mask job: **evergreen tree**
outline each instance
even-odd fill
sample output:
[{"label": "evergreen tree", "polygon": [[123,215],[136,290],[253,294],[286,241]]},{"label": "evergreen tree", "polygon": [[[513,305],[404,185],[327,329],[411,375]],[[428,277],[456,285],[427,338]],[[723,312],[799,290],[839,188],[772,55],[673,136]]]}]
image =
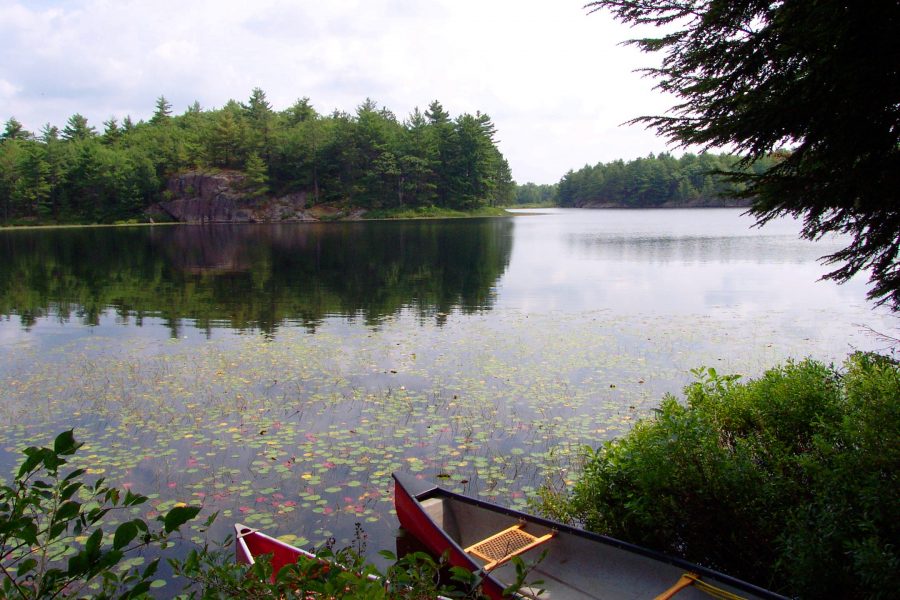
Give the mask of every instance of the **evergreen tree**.
[{"label": "evergreen tree", "polygon": [[405,123],[405,133],[401,147],[400,165],[401,169],[401,204],[409,204],[415,206],[423,206],[432,205],[436,200],[437,196],[436,192],[437,186],[436,177],[432,167],[438,163],[438,151],[433,137],[429,133],[429,124],[424,114],[416,107]]},{"label": "evergreen tree", "polygon": [[11,117],[6,123],[3,133],[0,136],[0,141],[5,140],[24,140],[33,137],[31,133],[25,130],[21,123],[14,117]]},{"label": "evergreen tree", "polygon": [[7,222],[17,215],[17,208],[14,204],[14,194],[20,174],[20,159],[22,152],[22,144],[20,140],[11,139],[0,142],[0,203],[2,203],[2,211],[3,221]]},{"label": "evergreen tree", "polygon": [[287,124],[291,126],[317,118],[318,116],[316,112],[312,106],[308,97],[303,97],[297,101],[285,111],[285,116],[287,120]]},{"label": "evergreen tree", "polygon": [[436,99],[431,103],[426,111],[425,116],[429,122],[430,143],[435,148],[434,159],[431,169],[435,175],[438,205],[446,207],[450,205],[452,198],[458,193],[458,183],[455,177],[455,166],[458,148],[456,137],[456,129],[451,121],[450,116]]},{"label": "evergreen tree", "polygon": [[226,167],[233,167],[240,163],[244,149],[246,136],[246,127],[240,106],[232,100],[216,114],[208,137],[209,159],[210,164]]},{"label": "evergreen tree", "polygon": [[14,190],[14,203],[21,207],[23,214],[36,214],[45,217],[50,215],[50,201],[51,185],[49,180],[50,170],[49,166],[45,160],[42,147],[36,143],[30,143],[25,146],[19,162],[19,177]]},{"label": "evergreen tree", "polygon": [[66,126],[62,132],[62,138],[68,141],[81,140],[92,138],[97,135],[94,127],[88,125],[88,121],[84,116],[79,113],[74,113],[68,120]]},{"label": "evergreen tree", "polygon": [[262,156],[266,163],[271,162],[272,144],[272,133],[274,114],[263,90],[257,87],[253,89],[246,110],[247,123],[249,127],[248,131],[250,136],[249,145]]},{"label": "evergreen tree", "polygon": [[496,171],[495,158],[490,137],[492,125],[488,119],[468,114],[464,114],[457,118],[455,125],[457,146],[453,166],[453,175],[455,182],[455,194],[450,200],[450,205],[456,208],[467,209],[475,207],[482,201],[491,197],[494,191],[494,176]]},{"label": "evergreen tree", "polygon": [[60,132],[58,127],[54,126],[47,122],[41,129],[41,134],[40,139],[43,143],[47,144],[51,142],[59,139]]},{"label": "evergreen tree", "polygon": [[122,139],[123,132],[119,127],[116,117],[111,117],[106,121],[104,121],[103,143],[107,145],[113,145]]},{"label": "evergreen tree", "polygon": [[244,166],[245,178],[245,189],[249,192],[252,197],[260,197],[266,195],[269,191],[268,185],[269,181],[266,164],[263,161],[256,153],[251,152],[248,156]]},{"label": "evergreen tree", "polygon": [[159,125],[169,121],[172,113],[172,106],[170,102],[168,102],[164,95],[161,95],[157,98],[154,113],[150,120],[150,124]]}]

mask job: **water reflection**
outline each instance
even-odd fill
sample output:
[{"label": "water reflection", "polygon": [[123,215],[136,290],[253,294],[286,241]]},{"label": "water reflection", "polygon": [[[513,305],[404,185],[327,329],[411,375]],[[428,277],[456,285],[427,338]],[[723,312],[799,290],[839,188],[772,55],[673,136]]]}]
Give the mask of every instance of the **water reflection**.
[{"label": "water reflection", "polygon": [[96,326],[107,311],[113,311],[123,323],[131,319],[139,326],[146,317],[160,317],[175,337],[186,319],[207,332],[222,325],[236,330],[257,329],[270,334],[285,322],[315,329],[327,315],[361,319],[370,326],[406,307],[439,323],[453,309],[468,313],[491,308],[495,300],[493,287],[508,265],[512,247],[511,220],[489,220],[365,223],[314,225],[301,224],[11,231],[0,233],[0,314],[17,315],[26,330],[44,317]]},{"label": "water reflection", "polygon": [[753,218],[741,215],[741,209],[628,210],[543,210],[547,214],[519,218],[516,222],[516,243],[511,265],[500,283],[501,299],[497,309],[514,308],[527,311],[560,311],[572,314],[602,308],[625,314],[714,314],[723,310],[762,313],[773,319],[776,312],[784,311],[789,322],[797,311],[821,310],[842,311],[849,305],[865,310],[866,281],[863,275],[842,286],[819,280],[826,269],[817,259],[841,249],[845,242],[832,237],[813,243],[799,238],[800,223],[785,218],[755,229]]},{"label": "water reflection", "polygon": [[[0,468],[9,473],[24,446],[47,443],[59,432],[72,426],[86,443],[83,465],[112,482],[150,495],[148,519],[179,501],[203,502],[205,516],[220,510],[221,518],[207,539],[223,539],[234,521],[292,537],[300,547],[332,537],[348,540],[360,521],[368,532],[371,552],[393,545],[397,522],[391,514],[390,471],[402,469],[505,504],[524,507],[547,476],[558,477],[578,463],[582,447],[613,438],[690,380],[690,369],[703,365],[751,377],[791,356],[839,362],[851,348],[872,349],[876,343],[855,322],[888,332],[896,321],[864,303],[865,281],[842,286],[817,281],[824,269],[812,259],[833,249],[796,240],[796,225],[788,222],[753,231],[736,211],[565,211],[510,220],[22,231],[0,231]],[[232,335],[229,328],[262,331],[265,335]]]}]

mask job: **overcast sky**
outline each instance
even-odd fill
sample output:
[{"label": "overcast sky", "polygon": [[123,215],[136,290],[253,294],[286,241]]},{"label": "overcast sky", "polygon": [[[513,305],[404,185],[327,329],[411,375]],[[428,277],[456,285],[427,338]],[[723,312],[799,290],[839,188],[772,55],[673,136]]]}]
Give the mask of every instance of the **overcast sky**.
[{"label": "overcast sky", "polygon": [[404,119],[415,106],[423,108],[437,98],[452,115],[479,110],[488,113],[497,125],[501,147],[518,182],[554,183],[569,169],[620,158],[629,159],[666,149],[666,143],[641,127],[620,125],[631,117],[664,111],[671,103],[634,70],[656,59],[618,43],[636,34],[604,14],[587,15],[580,0],[158,0],[0,0],[0,121],[14,116],[33,132],[48,122],[61,127],[72,113],[82,112],[98,130],[109,116],[148,119],[157,97],[164,94],[179,114],[196,99],[205,108],[220,107],[230,99],[246,101],[253,87],[262,87],[276,111],[307,95],[320,114],[339,109],[351,112],[369,96]]}]

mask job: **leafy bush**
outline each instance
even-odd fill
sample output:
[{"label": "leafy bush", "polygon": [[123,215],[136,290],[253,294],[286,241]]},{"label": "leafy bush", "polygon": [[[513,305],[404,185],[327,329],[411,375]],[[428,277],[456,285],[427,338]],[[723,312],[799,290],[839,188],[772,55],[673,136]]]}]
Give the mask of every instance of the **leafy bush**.
[{"label": "leafy bush", "polygon": [[[166,549],[169,537],[200,512],[200,507],[178,505],[157,519],[162,527],[156,528],[136,517],[120,523],[111,537],[103,535],[102,523],[111,511],[129,511],[147,501],[147,497],[106,486],[103,479],[87,485],[84,468],[60,472],[80,446],[70,429],[56,437],[52,448],[29,447],[12,484],[0,486],[0,599],[28,599],[69,597],[125,600],[150,597],[151,588],[161,587],[168,582],[155,578],[160,558],[153,559],[143,570],[124,568],[122,561],[128,555],[150,547]],[[322,550],[316,559],[303,558],[273,574],[271,565],[264,556],[252,566],[234,564],[230,538],[215,550],[206,546],[190,551],[185,559],[168,559],[174,574],[185,585],[178,599],[255,598],[303,598],[430,599],[438,597],[480,600],[480,576],[419,552],[399,558],[385,551],[382,555],[394,562],[384,573],[364,562],[365,534],[358,528],[356,546],[333,552],[333,541]],[[530,586],[524,580],[532,567],[517,559],[516,568],[518,577],[512,589]],[[441,574],[449,571],[450,584],[443,583]],[[217,515],[212,515],[204,525],[208,528]]]},{"label": "leafy bush", "polygon": [[900,472],[900,368],[886,357],[860,353],[849,356],[841,372],[812,360],[789,362],[745,383],[707,368],[695,371],[696,381],[685,388],[686,404],[668,394],[653,418],[641,422],[623,438],[586,451],[582,473],[570,493],[545,490],[544,510],[557,518],[581,521],[587,528],[676,555],[789,594],[804,597],[876,598],[893,596],[900,587],[900,502],[897,479]]},{"label": "leafy bush", "polygon": [[154,578],[158,564],[158,558],[141,571],[134,568],[117,573],[115,568],[126,555],[151,546],[166,547],[168,537],[199,512],[199,507],[177,506],[158,518],[162,525],[161,529],[154,529],[144,520],[136,518],[119,523],[111,539],[105,539],[101,521],[112,511],[126,511],[145,502],[146,497],[106,486],[102,478],[88,486],[84,481],[85,469],[74,469],[63,475],[60,470],[81,445],[70,430],[57,436],[52,448],[29,447],[12,485],[0,485],[0,572],[2,576],[1,598],[26,598],[81,597],[88,594],[97,598],[136,598],[145,596],[150,589],[166,583]]},{"label": "leafy bush", "polygon": [[452,580],[449,584],[442,584],[440,575],[447,561],[436,562],[429,554],[414,553],[398,558],[387,551],[381,554],[395,562],[383,572],[364,562],[360,554],[349,548],[336,551],[324,547],[314,558],[300,557],[295,564],[287,565],[274,574],[267,556],[259,557],[251,567],[235,564],[231,552],[204,548],[190,553],[186,560],[170,560],[177,575],[191,582],[180,598],[209,600],[241,597],[248,600],[274,598],[364,598],[370,600],[404,599],[409,600],[430,600],[441,596],[445,598],[479,600],[478,582],[473,574],[461,568],[453,567]]},{"label": "leafy bush", "polygon": [[[275,574],[268,556],[257,557],[251,566],[235,563],[231,546],[234,540],[230,537],[213,550],[207,546],[191,551],[184,560],[169,560],[176,575],[189,582],[180,598],[186,600],[198,599],[211,600],[240,597],[247,600],[275,598],[281,599],[336,598],[378,600],[432,600],[436,598],[447,600],[485,600],[481,587],[484,572],[473,573],[464,568],[449,565],[449,553],[437,560],[424,552],[410,552],[399,558],[389,551],[380,551],[380,555],[392,563],[383,571],[365,561],[366,535],[357,523],[356,538],[351,546],[335,551],[333,537],[311,558],[301,555],[294,564],[286,565]],[[541,581],[526,581],[535,564],[544,559],[542,555],[535,563],[527,563],[517,556],[512,561],[516,570],[516,579],[507,589],[508,594],[526,590],[533,597],[541,592]]]}]

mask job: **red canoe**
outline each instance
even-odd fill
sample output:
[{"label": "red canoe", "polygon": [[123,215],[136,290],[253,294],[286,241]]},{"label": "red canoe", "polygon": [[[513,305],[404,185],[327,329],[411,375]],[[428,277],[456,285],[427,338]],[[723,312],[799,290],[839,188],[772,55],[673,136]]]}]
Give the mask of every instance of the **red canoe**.
[{"label": "red canoe", "polygon": [[[395,473],[395,507],[401,526],[437,556],[449,552],[450,564],[476,572],[486,572],[482,583],[484,594],[495,600],[504,599],[503,590],[515,581],[516,573],[512,558],[519,555],[527,563],[536,561],[545,553],[544,557],[530,573],[526,581],[543,580],[539,587],[546,591],[539,596],[548,600],[571,599],[642,599],[707,600],[711,597],[733,600],[787,600],[782,596],[726,575],[605,536],[595,534],[454,493],[406,474]],[[519,590],[527,596],[530,590]]]},{"label": "red canoe", "polygon": [[257,556],[270,555],[273,569],[273,575],[278,573],[286,565],[295,563],[300,557],[317,558],[313,554],[269,536],[259,531],[240,524],[235,524],[235,551],[237,563],[253,565]]}]

